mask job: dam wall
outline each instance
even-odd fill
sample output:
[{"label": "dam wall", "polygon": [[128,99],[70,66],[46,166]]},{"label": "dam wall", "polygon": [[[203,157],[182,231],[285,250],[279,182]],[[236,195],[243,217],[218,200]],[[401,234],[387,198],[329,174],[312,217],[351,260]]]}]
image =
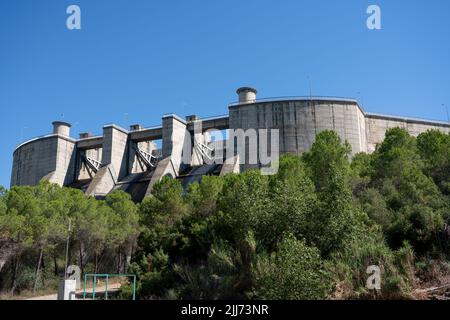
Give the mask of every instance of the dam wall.
[{"label": "dam wall", "polygon": [[[318,133],[325,130],[333,130],[351,146],[353,155],[360,152],[372,153],[384,138],[387,129],[398,127],[403,128],[414,136],[431,129],[439,130],[446,133],[450,133],[450,124],[446,122],[376,114],[364,112],[356,100],[348,98],[326,97],[291,97],[264,99],[257,99],[257,91],[249,86],[237,90],[239,101],[228,105],[228,114],[204,119],[196,115],[182,118],[174,114],[163,115],[159,125],[146,128],[139,124],[131,125],[128,130],[114,124],[104,125],[102,135],[94,136],[81,132],[78,139],[71,137],[69,122],[54,121],[52,133],[26,141],[16,148],[13,155],[13,167],[11,177],[11,186],[34,185],[43,180],[80,189],[90,196],[102,197],[115,190],[122,190],[130,193],[135,201],[140,201],[151,193],[152,186],[166,175],[184,181],[183,185],[200,180],[203,175],[221,175],[261,167],[259,149],[262,137],[254,132],[267,129],[267,142],[271,141],[273,130],[277,130],[279,153],[301,154],[310,149]],[[244,135],[243,145],[245,152],[241,154],[234,142],[233,132],[240,132]],[[212,141],[211,129],[229,133],[220,141]],[[192,152],[192,159],[185,161],[184,155]],[[257,159],[256,165],[248,163],[251,158]],[[210,160],[223,160],[227,163],[214,163]]]}]

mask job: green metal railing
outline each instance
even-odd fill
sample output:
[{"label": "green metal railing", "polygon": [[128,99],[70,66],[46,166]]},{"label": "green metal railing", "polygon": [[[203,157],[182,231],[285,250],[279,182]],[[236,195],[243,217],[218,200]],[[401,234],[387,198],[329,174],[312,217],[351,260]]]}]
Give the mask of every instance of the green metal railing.
[{"label": "green metal railing", "polygon": [[116,277],[120,277],[133,278],[133,291],[132,300],[135,300],[136,294],[136,275],[132,274],[86,274],[85,273],[84,278],[83,301],[84,299],[85,301],[87,292],[86,291],[87,280],[88,276],[93,278],[93,283],[92,300],[95,300],[96,294],[96,286],[97,278],[106,278],[105,287],[105,300],[108,300],[108,284],[109,278]]}]

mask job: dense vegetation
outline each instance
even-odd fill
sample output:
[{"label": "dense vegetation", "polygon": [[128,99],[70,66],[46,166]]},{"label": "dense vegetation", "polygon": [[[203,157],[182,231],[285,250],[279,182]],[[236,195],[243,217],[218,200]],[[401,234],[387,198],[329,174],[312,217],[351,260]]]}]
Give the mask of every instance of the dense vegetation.
[{"label": "dense vegetation", "polygon": [[[13,294],[24,290],[55,289],[64,273],[66,240],[69,232],[69,221],[71,225],[69,264],[77,264],[83,272],[97,272],[101,270],[115,273],[126,269],[135,248],[136,239],[140,231],[138,210],[136,206],[125,193],[112,193],[103,202],[85,196],[80,190],[64,188],[48,183],[41,183],[34,187],[13,187],[8,193],[3,190],[0,205],[0,239],[3,243],[0,256],[0,283],[2,291],[8,291]],[[2,259],[5,264],[2,269]]]},{"label": "dense vegetation", "polygon": [[[373,154],[358,154],[350,160],[350,146],[330,130],[319,133],[311,150],[300,157],[287,155],[280,158],[280,170],[276,176],[262,176],[258,170],[223,177],[205,176],[199,184],[192,184],[185,191],[177,180],[165,178],[153,188],[153,195],[136,206],[125,193],[115,192],[102,201],[86,197],[79,191],[43,183],[35,187],[18,187],[2,191],[0,206],[0,237],[14,243],[10,258],[1,271],[0,278],[3,290],[17,291],[42,286],[64,267],[64,247],[69,217],[72,222],[70,261],[82,266],[83,271],[104,272],[128,271],[138,275],[138,296],[143,299],[236,299],[408,298],[420,282],[437,280],[441,274],[449,274],[449,254],[450,236],[447,224],[450,218],[450,136],[436,131],[429,131],[415,138],[402,129],[394,128],[386,132],[386,137]],[[375,264],[382,269],[382,289],[377,291],[366,290],[367,268]],[[122,290],[125,296],[130,289],[126,287]]]}]

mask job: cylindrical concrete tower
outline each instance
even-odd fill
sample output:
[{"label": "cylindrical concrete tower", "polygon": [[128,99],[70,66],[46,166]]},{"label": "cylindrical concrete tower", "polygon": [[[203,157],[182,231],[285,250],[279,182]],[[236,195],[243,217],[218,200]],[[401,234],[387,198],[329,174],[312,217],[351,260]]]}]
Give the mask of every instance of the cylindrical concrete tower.
[{"label": "cylindrical concrete tower", "polygon": [[242,87],[237,90],[237,93],[239,97],[239,103],[253,103],[257,100],[256,99],[257,90],[253,88],[249,87]]},{"label": "cylindrical concrete tower", "polygon": [[70,132],[71,124],[70,124],[66,122],[59,121],[55,121],[52,123],[53,127],[53,134],[56,134],[69,137],[70,136]]}]

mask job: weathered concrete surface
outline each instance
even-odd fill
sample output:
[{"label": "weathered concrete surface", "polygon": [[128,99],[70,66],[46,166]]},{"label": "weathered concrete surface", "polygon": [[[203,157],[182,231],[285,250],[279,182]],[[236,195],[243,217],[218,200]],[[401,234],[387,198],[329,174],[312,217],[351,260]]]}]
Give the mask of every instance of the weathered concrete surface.
[{"label": "weathered concrete surface", "polygon": [[100,168],[89,185],[85,193],[89,196],[106,196],[115,186],[117,182],[116,178],[117,175],[111,163]]},{"label": "weathered concrete surface", "polygon": [[57,148],[56,167],[55,174],[50,181],[51,182],[59,184],[60,186],[69,184],[74,180],[75,176],[75,163],[76,157],[75,146],[75,142],[67,139],[58,138],[57,144]]},{"label": "weathered concrete surface", "polygon": [[76,300],[76,280],[62,280],[59,285],[57,297],[58,300]]},{"label": "weathered concrete surface", "polygon": [[25,143],[15,150],[13,158],[13,167],[11,179],[11,185],[35,185],[44,177],[53,172],[52,176],[48,176],[49,181],[56,183],[62,186],[70,182],[73,177],[75,165],[75,156],[74,152],[75,146],[75,140],[65,136],[55,135],[50,135],[39,139],[35,139]]},{"label": "weathered concrete surface", "polygon": [[70,136],[70,130],[71,126],[69,123],[61,121],[55,121],[51,124],[53,124],[53,134],[55,134],[68,137]]},{"label": "weathered concrete surface", "polygon": [[103,128],[104,133],[103,136],[102,161],[102,166],[95,175],[86,192],[87,195],[94,196],[105,196],[114,188],[119,179],[124,178],[128,173],[127,157],[128,149],[128,132],[124,129],[114,125],[108,125]]},{"label": "weathered concrete surface", "polygon": [[[190,116],[185,120],[173,114],[162,116],[162,125],[144,129],[139,125],[132,126],[129,131],[113,124],[105,126],[101,137],[84,134],[77,140],[70,137],[70,124],[60,121],[53,124],[53,134],[30,140],[19,146],[14,152],[11,185],[33,185],[44,179],[62,185],[80,186],[88,195],[103,196],[122,185],[127,185],[127,190],[131,190],[129,184],[139,180],[142,191],[137,193],[149,195],[154,184],[167,174],[175,178],[195,181],[186,176],[186,172],[213,172],[219,174],[214,170],[203,170],[198,167],[209,163],[200,151],[199,145],[216,146],[218,142],[210,143],[212,133],[207,131],[213,129],[222,130],[229,129],[246,138],[242,144],[234,143],[233,134],[228,131],[228,138],[214,157],[233,159],[218,169],[221,175],[232,172],[239,172],[252,168],[260,168],[263,163],[261,147],[263,139],[274,137],[278,140],[280,154],[287,153],[299,155],[310,149],[318,133],[324,130],[334,130],[352,146],[352,155],[361,152],[373,152],[378,144],[383,140],[387,129],[395,127],[405,128],[411,135],[416,136],[430,129],[435,129],[449,133],[450,125],[443,122],[365,113],[355,100],[338,98],[293,98],[256,101],[256,90],[247,87],[238,90],[239,102],[229,106],[229,115],[202,119],[197,116]],[[148,166],[136,153],[136,147],[150,154],[157,156],[160,160],[156,167]],[[98,165],[95,169],[86,164],[86,156]],[[279,130],[279,140],[269,132],[273,129]],[[258,129],[268,129],[268,135],[260,136]],[[142,173],[147,179],[142,181],[135,176]],[[231,154],[222,154],[223,150],[232,151]],[[271,143],[265,151],[271,153]],[[250,159],[256,159],[256,164],[250,164]],[[190,157],[182,157],[188,153]]]},{"label": "weathered concrete surface", "polygon": [[168,115],[163,117],[162,148],[162,157],[165,158],[170,157],[175,171],[175,177],[178,176],[179,171],[182,164],[183,149],[189,144],[191,143],[190,139],[191,138],[187,136],[186,123],[184,120],[175,115]]},{"label": "weathered concrete surface", "polygon": [[127,175],[127,165],[125,160],[127,154],[128,142],[128,133],[126,130],[115,125],[108,125],[103,128],[104,132],[103,144],[102,163],[104,165],[111,165],[116,175],[114,178],[118,180],[122,178]]},{"label": "weathered concrete surface", "polygon": [[[208,156],[210,156],[210,152],[208,150],[204,150],[205,154],[201,152],[202,146],[200,145],[208,146],[210,139],[208,132],[203,132],[202,127],[201,121],[196,121],[193,123],[194,129],[194,133],[192,136],[191,144],[192,148],[192,156],[190,164],[192,166],[198,166],[203,164],[209,160]],[[189,149],[185,149],[185,151]]]},{"label": "weathered concrete surface", "polygon": [[95,170],[94,170],[86,164],[86,157],[92,159],[101,163],[102,161],[102,157],[103,151],[101,147],[100,148],[86,149],[78,149],[77,158],[76,165],[77,163],[75,180],[79,180],[92,179],[95,175]]},{"label": "weathered concrete surface", "polygon": [[240,167],[239,160],[239,156],[236,156],[230,159],[227,159],[223,165],[220,174],[220,176],[224,176],[228,174],[235,173],[240,173]]},{"label": "weathered concrete surface", "polygon": [[[353,153],[362,152],[366,151],[366,143],[364,115],[356,102],[348,101],[295,100],[291,101],[276,101],[230,106],[230,129],[278,129],[280,132],[280,153],[285,153],[300,154],[309,149],[315,141],[316,134],[325,130],[333,130],[337,132],[342,139],[346,140],[351,144]],[[250,154],[246,154],[247,159]]]},{"label": "weathered concrete surface", "polygon": [[151,141],[146,141],[140,142],[130,141],[130,148],[129,146],[128,162],[129,166],[128,171],[129,174],[135,173],[139,173],[147,171],[148,169],[146,165],[138,155],[137,156],[136,147],[150,154],[154,155],[157,150],[157,146],[155,142]]},{"label": "weathered concrete surface", "polygon": [[371,152],[375,151],[376,145],[380,143],[384,140],[385,134],[388,129],[397,127],[402,128],[408,131],[408,133],[416,137],[421,133],[425,132],[428,130],[433,129],[448,133],[450,132],[450,124],[442,122],[417,119],[413,119],[397,117],[385,115],[371,114],[367,114],[365,118],[367,139],[367,152],[371,153]]},{"label": "weathered concrete surface", "polygon": [[154,185],[158,182],[165,176],[167,175],[173,178],[177,177],[179,173],[179,168],[176,168],[175,164],[173,162],[171,157],[169,156],[160,161],[159,162],[153,174],[150,182],[147,188],[145,196],[150,196]]}]

